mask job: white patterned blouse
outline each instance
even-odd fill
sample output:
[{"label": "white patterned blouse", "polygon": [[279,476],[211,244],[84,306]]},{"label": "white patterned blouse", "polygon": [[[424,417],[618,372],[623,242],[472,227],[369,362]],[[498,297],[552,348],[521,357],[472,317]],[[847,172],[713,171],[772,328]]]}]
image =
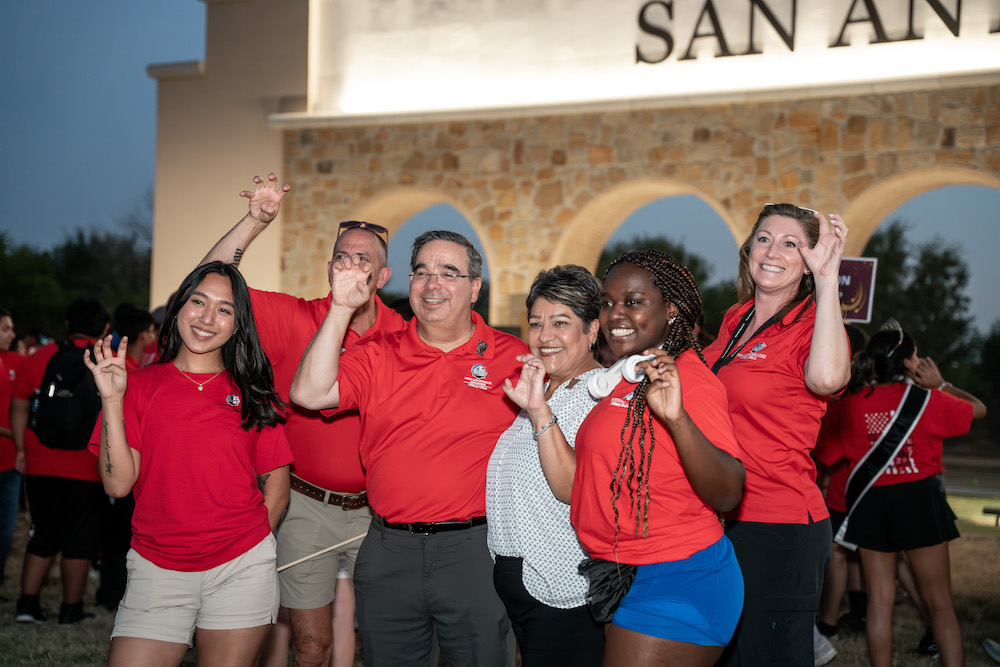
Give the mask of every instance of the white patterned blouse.
[{"label": "white patterned blouse", "polygon": [[[577,571],[578,564],[587,557],[570,522],[570,506],[554,497],[541,467],[533,424],[523,409],[513,423],[500,437],[488,463],[486,493],[486,507],[488,526],[488,545],[493,555],[523,558],[523,582],[527,591],[537,600],[551,607],[566,609],[584,605],[588,586],[587,580]],[[597,402],[587,390],[587,378],[604,369],[593,369],[557,388],[548,402],[568,443],[574,447],[577,429]]]}]

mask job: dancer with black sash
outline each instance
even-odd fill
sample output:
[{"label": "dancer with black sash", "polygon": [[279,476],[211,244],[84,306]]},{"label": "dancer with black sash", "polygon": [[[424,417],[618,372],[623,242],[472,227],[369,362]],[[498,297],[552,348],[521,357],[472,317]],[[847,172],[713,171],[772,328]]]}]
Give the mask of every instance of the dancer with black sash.
[{"label": "dancer with black sash", "polygon": [[958,537],[954,514],[945,500],[942,481],[942,439],[968,433],[972,420],[986,416],[986,407],[978,398],[945,382],[932,359],[918,357],[914,339],[900,329],[892,328],[876,333],[857,362],[846,394],[824,424],[841,444],[852,471],[846,488],[848,515],[837,534],[837,541],[850,548],[859,547],[868,589],[866,633],[872,665],[888,667],[892,662],[892,619],[896,596],[896,552],[904,551],[916,577],[917,587],[926,605],[943,666],[962,664],[962,639],[951,596],[948,541]]}]

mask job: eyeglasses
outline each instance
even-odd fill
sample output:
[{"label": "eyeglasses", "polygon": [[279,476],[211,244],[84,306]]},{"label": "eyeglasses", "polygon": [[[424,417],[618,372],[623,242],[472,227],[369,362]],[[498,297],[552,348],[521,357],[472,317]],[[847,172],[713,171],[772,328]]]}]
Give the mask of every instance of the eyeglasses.
[{"label": "eyeglasses", "polygon": [[345,230],[352,229],[364,229],[370,231],[380,237],[387,245],[389,236],[387,227],[363,221],[344,221],[339,224],[338,238]]},{"label": "eyeglasses", "polygon": [[460,279],[469,278],[468,274],[459,274],[450,272],[438,273],[430,273],[423,270],[409,273],[410,282],[427,283],[433,278],[443,283],[454,283]]},{"label": "eyeglasses", "polygon": [[[809,213],[814,214],[819,213],[816,210],[801,206],[793,204],[787,204],[793,206]],[[764,205],[765,207],[770,206],[775,206],[779,204],[772,202],[766,202]]]}]

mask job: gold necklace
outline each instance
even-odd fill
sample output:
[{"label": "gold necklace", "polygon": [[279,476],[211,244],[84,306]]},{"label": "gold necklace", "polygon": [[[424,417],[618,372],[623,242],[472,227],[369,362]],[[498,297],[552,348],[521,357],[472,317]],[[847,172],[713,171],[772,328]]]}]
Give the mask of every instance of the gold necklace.
[{"label": "gold necklace", "polygon": [[204,386],[216,378],[220,374],[225,371],[225,369],[221,370],[203,382],[198,382],[192,378],[185,372],[175,365],[175,368],[180,372],[188,379],[197,385],[198,391],[203,391]]}]

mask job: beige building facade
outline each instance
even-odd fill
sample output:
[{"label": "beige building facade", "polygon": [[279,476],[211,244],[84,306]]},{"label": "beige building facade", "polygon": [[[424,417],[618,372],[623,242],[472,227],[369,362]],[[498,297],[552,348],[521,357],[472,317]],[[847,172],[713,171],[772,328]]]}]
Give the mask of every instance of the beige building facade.
[{"label": "beige building facade", "polygon": [[[456,108],[397,110],[343,111],[333,105],[330,90],[346,91],[348,76],[325,60],[315,65],[334,28],[316,18],[336,13],[333,0],[290,0],[279,4],[256,0],[207,1],[206,57],[202,62],[149,67],[159,86],[152,303],[162,303],[186,272],[246,210],[238,195],[254,174],[273,169],[293,187],[279,219],[248,252],[241,266],[251,285],[315,298],[327,291],[325,268],[340,219],[367,219],[397,230],[413,215],[436,203],[452,204],[479,235],[491,273],[490,320],[495,326],[519,325],[525,292],[537,270],[567,261],[594,268],[606,240],[629,215],[646,203],[677,194],[696,194],[718,213],[741,242],[764,201],[789,201],[828,212],[840,212],[851,225],[847,255],[858,255],[883,218],[908,199],[937,187],[967,184],[1000,188],[1000,68],[880,80],[699,93]],[[979,35],[975,48],[1000,49],[1000,37],[986,13],[968,27],[968,1],[961,29]],[[368,30],[379,8],[406,6],[410,29],[420,21],[421,0],[369,0]],[[870,18],[851,13],[834,22],[833,33],[865,27],[877,33]],[[769,7],[786,19],[805,13],[805,0]],[[722,41],[718,24],[714,37],[698,37],[717,52],[698,57],[714,67]],[[687,29],[696,35],[712,28],[704,8]],[[363,21],[337,14],[341,30]],[[939,14],[925,16],[925,25],[950,24]],[[549,0],[550,14],[536,20],[557,18],[560,2]],[[479,0],[492,12],[508,0]],[[635,67],[685,66],[677,52],[673,62]],[[584,0],[586,4],[607,5],[606,0]],[[638,12],[655,3],[635,3]]]}]

